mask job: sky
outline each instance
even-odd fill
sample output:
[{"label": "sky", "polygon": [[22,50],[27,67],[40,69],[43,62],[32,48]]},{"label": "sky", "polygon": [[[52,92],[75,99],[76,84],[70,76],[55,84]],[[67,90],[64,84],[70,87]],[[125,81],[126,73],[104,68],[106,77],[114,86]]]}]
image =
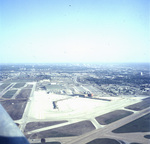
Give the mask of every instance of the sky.
[{"label": "sky", "polygon": [[68,63],[102,62],[150,62],[150,28],[150,4],[149,0],[0,0],[0,63]]}]

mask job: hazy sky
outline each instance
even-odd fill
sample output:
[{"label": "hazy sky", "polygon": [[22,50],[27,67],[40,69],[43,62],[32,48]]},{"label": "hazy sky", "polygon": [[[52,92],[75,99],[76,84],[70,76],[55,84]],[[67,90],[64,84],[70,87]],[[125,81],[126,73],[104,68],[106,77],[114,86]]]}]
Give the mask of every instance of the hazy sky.
[{"label": "hazy sky", "polygon": [[0,0],[0,63],[13,63],[58,62],[150,62],[150,55],[149,40],[150,31],[149,27],[150,23],[150,11],[149,9],[150,5],[149,0]]}]

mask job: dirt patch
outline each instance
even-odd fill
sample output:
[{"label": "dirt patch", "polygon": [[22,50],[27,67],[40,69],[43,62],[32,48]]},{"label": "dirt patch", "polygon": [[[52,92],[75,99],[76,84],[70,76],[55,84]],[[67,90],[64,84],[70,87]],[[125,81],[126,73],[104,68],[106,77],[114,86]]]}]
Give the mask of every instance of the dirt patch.
[{"label": "dirt patch", "polygon": [[78,136],[91,131],[95,129],[95,128],[91,122],[89,121],[83,121],[81,122],[77,122],[79,123],[72,124],[65,126],[49,130],[44,131],[30,135],[27,135],[28,138],[35,139],[42,138],[57,137],[63,137],[74,136]]},{"label": "dirt patch", "polygon": [[54,125],[66,122],[68,121],[52,121],[50,122],[33,122],[27,123],[26,127],[25,128],[25,132],[30,131],[41,128]]},{"label": "dirt patch", "polygon": [[17,94],[16,99],[25,98],[29,98],[30,94],[32,89],[22,89],[18,95]]},{"label": "dirt patch", "polygon": [[87,143],[88,144],[119,144],[121,143],[116,140],[107,138],[102,138],[100,139],[96,139],[92,141]]},{"label": "dirt patch", "polygon": [[21,119],[24,112],[25,106],[26,108],[27,100],[5,100],[7,101],[2,101],[0,102],[1,104],[8,113],[13,120],[17,120]]},{"label": "dirt patch", "polygon": [[125,133],[140,132],[150,132],[150,113],[146,115],[127,124],[112,131],[112,132],[117,133]]},{"label": "dirt patch", "polygon": [[100,116],[96,117],[96,121],[97,120],[99,124],[106,125],[116,121],[130,115],[134,113],[133,112],[122,110],[118,110],[108,113],[105,114]]}]

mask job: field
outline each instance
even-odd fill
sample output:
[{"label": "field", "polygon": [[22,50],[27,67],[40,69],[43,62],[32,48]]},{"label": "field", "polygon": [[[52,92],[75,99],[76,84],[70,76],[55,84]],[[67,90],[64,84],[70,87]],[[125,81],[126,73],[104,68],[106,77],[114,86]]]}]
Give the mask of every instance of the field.
[{"label": "field", "polygon": [[6,98],[10,98],[15,94],[17,90],[11,90],[9,91],[8,91],[1,97]]},{"label": "field", "polygon": [[25,98],[29,98],[31,91],[31,89],[22,89],[18,95],[17,94],[16,99]]},{"label": "field", "polygon": [[83,121],[81,122],[80,122],[72,124],[65,126],[64,126],[57,128],[53,129],[40,132],[30,135],[27,135],[27,137],[30,137],[32,139],[44,138],[53,137],[63,137],[74,136],[78,136],[91,131],[95,129],[95,128],[91,122],[89,121]]},{"label": "field", "polygon": [[[46,142],[44,144],[62,144],[59,142]],[[30,143],[33,144],[41,144],[43,143]]]},{"label": "field", "polygon": [[150,139],[150,135],[145,135],[144,137],[148,139]]},{"label": "field", "polygon": [[34,78],[30,79],[21,78],[23,79],[19,78],[21,79],[17,78],[12,79],[6,80],[7,83],[22,83],[31,82],[35,82],[35,79]]},{"label": "field", "polygon": [[27,102],[26,100],[5,100],[7,101],[2,101],[0,102],[1,104],[8,113],[13,120],[17,120],[22,118],[23,113]]},{"label": "field", "polygon": [[46,90],[59,90],[64,89],[64,87],[60,85],[47,85],[46,88]]},{"label": "field", "polygon": [[0,85],[0,91],[1,91],[6,88],[6,87],[10,85],[10,83],[7,83]]},{"label": "field", "polygon": [[14,85],[13,88],[19,88],[23,87],[26,83],[18,83]]},{"label": "field", "polygon": [[117,133],[126,133],[141,132],[150,132],[150,113],[146,115],[127,124],[123,126],[112,131],[112,132]]},{"label": "field", "polygon": [[119,144],[121,143],[113,139],[106,138],[102,138],[100,139],[96,139],[92,141],[87,143],[88,144]]},{"label": "field", "polygon": [[33,85],[32,84],[28,84],[25,88],[33,88]]},{"label": "field", "polygon": [[133,110],[138,111],[142,110],[148,107],[150,107],[150,99],[148,98],[144,100],[143,101],[129,106],[125,107],[125,108]]},{"label": "field", "polygon": [[143,144],[141,143],[129,143],[132,144]]},{"label": "field", "polygon": [[30,131],[37,129],[39,129],[45,127],[54,125],[66,122],[68,121],[52,121],[50,122],[31,122],[27,124],[25,128],[25,132]]},{"label": "field", "polygon": [[131,112],[123,110],[115,110],[117,111],[112,111],[114,112],[107,113],[103,115],[96,117],[96,119],[98,122],[99,123],[103,125],[106,125],[116,121],[125,117],[132,114],[134,112]]}]

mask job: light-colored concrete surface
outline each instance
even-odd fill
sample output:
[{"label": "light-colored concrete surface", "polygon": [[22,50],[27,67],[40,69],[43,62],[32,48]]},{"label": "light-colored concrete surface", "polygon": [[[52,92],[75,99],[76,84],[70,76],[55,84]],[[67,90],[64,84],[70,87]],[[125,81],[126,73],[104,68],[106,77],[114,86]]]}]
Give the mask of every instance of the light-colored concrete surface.
[{"label": "light-colored concrete surface", "polygon": [[[91,99],[76,97],[72,97],[64,95],[50,94],[45,93],[47,92],[41,91],[35,91],[30,105],[30,110],[28,114],[28,118],[38,119],[43,120],[47,119],[56,120],[64,120],[76,118],[82,119],[83,117],[89,119],[103,114],[114,110],[120,109],[123,107],[136,103],[141,101],[141,97],[135,98],[130,98],[108,97],[108,99],[111,99],[111,101],[107,101]],[[58,101],[57,103],[58,109],[54,109],[53,106],[53,101]],[[107,97],[105,97],[106,98],[107,100]]]},{"label": "light-colored concrete surface", "polygon": [[[128,143],[129,142],[135,142],[145,144],[149,144],[150,140],[144,138],[144,135],[146,134],[150,134],[148,131],[148,133],[128,133],[120,134],[112,133],[111,131],[130,122],[132,122],[132,121],[137,119],[138,118],[147,114],[150,112],[150,108],[148,108],[146,109],[141,111],[133,115],[131,115],[115,122],[108,125],[102,128],[98,129],[95,130],[86,134],[79,136],[73,140],[66,142],[66,144],[68,143],[71,144],[84,144],[97,138],[108,138],[119,139],[124,141]],[[142,136],[140,135],[142,134]]]},{"label": "light-colored concrete surface", "polygon": [[26,107],[24,111],[24,113],[21,120],[19,121],[21,121],[20,130],[23,132],[25,128],[26,124],[28,121],[28,116],[31,106],[32,101],[31,100],[33,96],[36,86],[36,81],[34,84],[33,82],[33,87],[28,100]]},{"label": "light-colored concrete surface", "polygon": [[[79,144],[84,144],[90,141],[95,138],[105,138],[103,137],[114,138],[123,140],[127,143],[129,139],[129,141],[133,141],[133,139],[123,138],[123,134],[120,137],[115,135],[117,134],[112,134],[111,131],[112,130],[132,120],[136,117],[137,118],[146,113],[145,111],[138,112],[134,111],[133,110],[134,114],[113,123],[105,126],[98,123],[95,118],[96,117],[107,113],[113,111],[120,109],[125,109],[124,107],[140,102],[143,98],[147,98],[142,96],[136,97],[128,97],[124,96],[118,97],[105,97],[105,99],[111,100],[109,101],[93,99],[83,98],[77,96],[73,97],[66,95],[60,95],[52,93],[47,94],[46,91],[42,90],[35,91],[36,83],[34,83],[31,94],[26,107],[25,111],[21,120],[15,121],[16,122],[20,123],[21,125],[20,129],[24,132],[25,127],[28,122],[33,122],[56,121],[67,120],[68,122],[60,124],[37,129],[27,132],[25,133],[27,134],[31,134],[60,127],[86,120],[90,120],[93,124],[95,126],[96,130],[93,131],[83,135],[77,137],[57,138],[46,138],[46,140],[51,141],[55,139],[57,141],[68,144],[74,143]],[[54,109],[53,102],[57,100],[57,105],[58,109]],[[32,142],[36,142],[35,143],[40,140],[34,140],[28,139]]]},{"label": "light-colored concrete surface", "polygon": [[99,124],[96,120],[95,118],[91,119],[90,120],[97,130],[98,129],[104,127],[104,126]]}]

